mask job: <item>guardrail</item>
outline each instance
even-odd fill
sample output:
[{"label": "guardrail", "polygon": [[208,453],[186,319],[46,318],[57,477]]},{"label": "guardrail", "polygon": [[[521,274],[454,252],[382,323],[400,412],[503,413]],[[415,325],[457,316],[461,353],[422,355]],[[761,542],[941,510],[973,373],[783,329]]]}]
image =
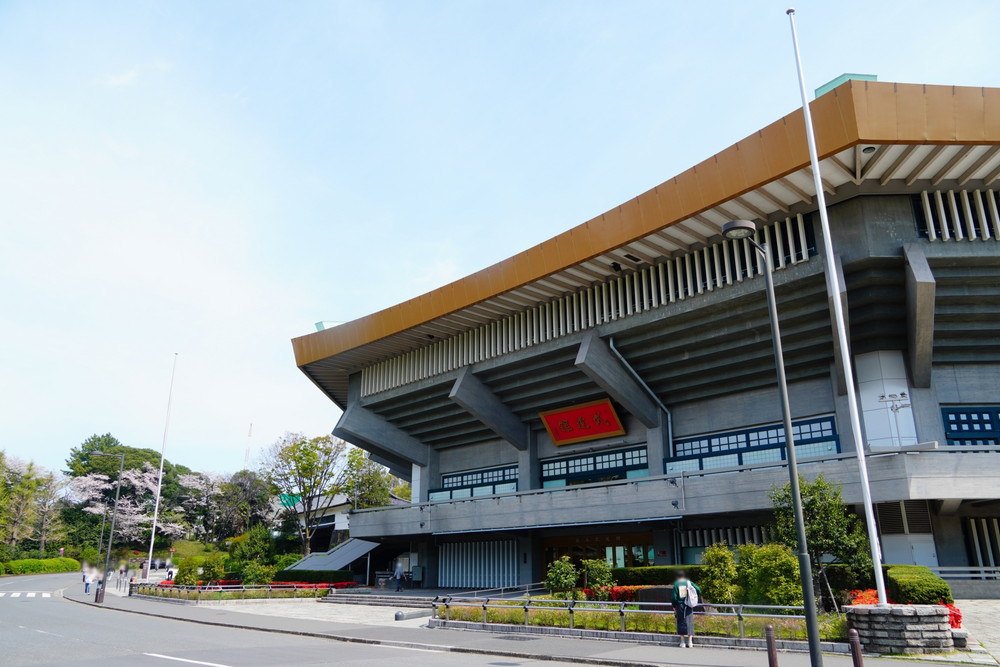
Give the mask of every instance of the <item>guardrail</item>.
[{"label": "guardrail", "polygon": [[938,566],[929,568],[940,577],[947,580],[1000,580],[1000,567],[950,566]]},{"label": "guardrail", "polygon": [[524,595],[547,590],[543,581],[534,583],[524,584],[513,586],[467,591],[451,597],[458,598],[476,598],[511,599],[505,596],[517,594]]},{"label": "guardrail", "polygon": [[203,602],[231,600],[278,599],[315,599],[326,596],[333,587],[321,587],[317,585],[271,585],[249,586],[234,585],[218,586],[164,586],[142,583],[132,583],[129,590],[129,596],[197,602]]},{"label": "guardrail", "polygon": [[[621,631],[626,631],[626,614],[658,614],[673,613],[673,605],[666,602],[630,602],[557,600],[528,598],[516,605],[511,604],[511,600],[485,598],[442,596],[434,599],[434,618],[440,618],[439,612],[442,605],[445,609],[444,620],[449,621],[453,607],[472,608],[479,607],[482,611],[482,623],[488,623],[488,609],[522,609],[524,613],[523,625],[529,626],[530,612],[534,610],[555,611],[567,611],[570,630],[575,627],[575,612],[618,613]],[[737,618],[739,638],[746,638],[745,619],[752,618],[795,619],[805,620],[803,606],[744,605],[710,604],[695,612],[699,615]],[[760,609],[766,613],[757,613]]]}]

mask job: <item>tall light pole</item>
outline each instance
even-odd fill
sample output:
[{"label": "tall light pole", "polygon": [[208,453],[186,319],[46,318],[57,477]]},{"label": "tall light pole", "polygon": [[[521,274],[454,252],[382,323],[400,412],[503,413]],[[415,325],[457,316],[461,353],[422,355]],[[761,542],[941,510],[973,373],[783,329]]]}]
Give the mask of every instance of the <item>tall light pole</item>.
[{"label": "tall light pole", "polygon": [[835,263],[835,256],[812,120],[804,74],[801,59],[795,22],[795,9],[790,9],[786,12],[789,18],[801,96],[808,149],[816,193],[816,202],[820,219],[823,240],[826,284],[828,296],[832,302],[834,311],[833,325],[839,344],[839,354],[846,384],[848,408],[853,438],[855,443],[866,524],[874,568],[874,574],[879,604],[884,605],[888,603],[882,565],[880,544],[871,492],[851,356],[849,339],[841,296],[843,287]]},{"label": "tall light pole", "polygon": [[722,229],[724,236],[729,239],[742,239],[747,241],[763,259],[765,267],[764,275],[780,401],[783,419],[791,497],[797,536],[798,558],[810,657],[812,667],[821,667],[822,661],[818,620],[812,580],[812,569],[807,547],[807,542],[790,408],[777,308],[774,291],[772,258],[765,245],[758,244],[753,237],[757,229],[752,221],[736,220],[725,223]]},{"label": "tall light pole", "polygon": [[148,578],[152,563],[152,556],[154,547],[159,505],[161,498],[161,493],[165,455],[165,449],[169,426],[172,398],[172,394],[176,370],[178,353],[175,353],[172,369],[170,384],[168,392],[168,397],[164,429],[161,447],[161,453],[154,506],[154,512],[152,520],[149,550],[146,562],[146,571],[143,573],[145,578]]},{"label": "tall light pole", "polygon": [[118,509],[125,457],[124,453],[120,454],[113,454],[96,451],[91,453],[91,456],[100,457],[116,457],[120,458],[120,464],[119,473],[116,485],[115,501],[111,518],[107,548],[105,556],[104,569],[101,583],[95,593],[95,603],[103,603],[105,593],[108,583],[110,572],[110,561],[116,518]]}]

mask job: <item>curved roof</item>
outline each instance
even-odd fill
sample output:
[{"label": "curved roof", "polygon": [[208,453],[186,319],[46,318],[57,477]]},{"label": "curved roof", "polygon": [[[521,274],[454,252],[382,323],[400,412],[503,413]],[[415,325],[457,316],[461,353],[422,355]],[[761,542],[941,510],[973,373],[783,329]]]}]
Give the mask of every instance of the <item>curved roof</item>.
[{"label": "curved roof", "polygon": [[[348,375],[361,368],[582,288],[611,275],[612,261],[629,269],[718,238],[723,222],[744,217],[764,222],[786,215],[797,207],[811,207],[814,194],[802,113],[800,108],[728,148],[621,205],[525,251],[430,292],[350,322],[291,340],[297,364],[335,403],[346,404]],[[990,183],[1000,177],[1000,89],[850,81],[811,102],[825,190],[835,195],[841,186],[900,185],[917,189],[945,181]]]}]

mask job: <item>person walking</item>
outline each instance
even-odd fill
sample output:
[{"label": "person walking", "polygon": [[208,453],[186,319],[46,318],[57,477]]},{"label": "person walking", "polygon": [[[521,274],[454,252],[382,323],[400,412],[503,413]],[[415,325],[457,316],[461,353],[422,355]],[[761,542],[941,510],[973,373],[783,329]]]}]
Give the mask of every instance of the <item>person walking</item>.
[{"label": "person walking", "polygon": [[85,589],[85,594],[89,594],[90,592],[91,585],[93,581],[93,574],[89,572],[85,572],[83,576],[83,581]]},{"label": "person walking", "polygon": [[404,573],[403,566],[401,562],[397,562],[393,577],[396,581],[396,592],[400,592],[403,587],[403,583]]},{"label": "person walking", "polygon": [[693,647],[694,625],[694,610],[698,606],[700,598],[700,589],[688,579],[684,570],[677,571],[672,593],[672,605],[674,609],[678,634],[680,638],[680,647]]}]

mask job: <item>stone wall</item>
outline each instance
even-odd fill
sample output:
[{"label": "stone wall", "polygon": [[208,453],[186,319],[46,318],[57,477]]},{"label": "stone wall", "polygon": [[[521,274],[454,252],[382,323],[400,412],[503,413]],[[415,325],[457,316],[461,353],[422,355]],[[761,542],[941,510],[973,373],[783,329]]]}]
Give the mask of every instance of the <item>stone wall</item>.
[{"label": "stone wall", "polygon": [[947,607],[936,605],[852,605],[845,608],[849,626],[857,631],[865,651],[873,653],[916,654],[949,652],[954,646],[949,620],[949,613]]}]

